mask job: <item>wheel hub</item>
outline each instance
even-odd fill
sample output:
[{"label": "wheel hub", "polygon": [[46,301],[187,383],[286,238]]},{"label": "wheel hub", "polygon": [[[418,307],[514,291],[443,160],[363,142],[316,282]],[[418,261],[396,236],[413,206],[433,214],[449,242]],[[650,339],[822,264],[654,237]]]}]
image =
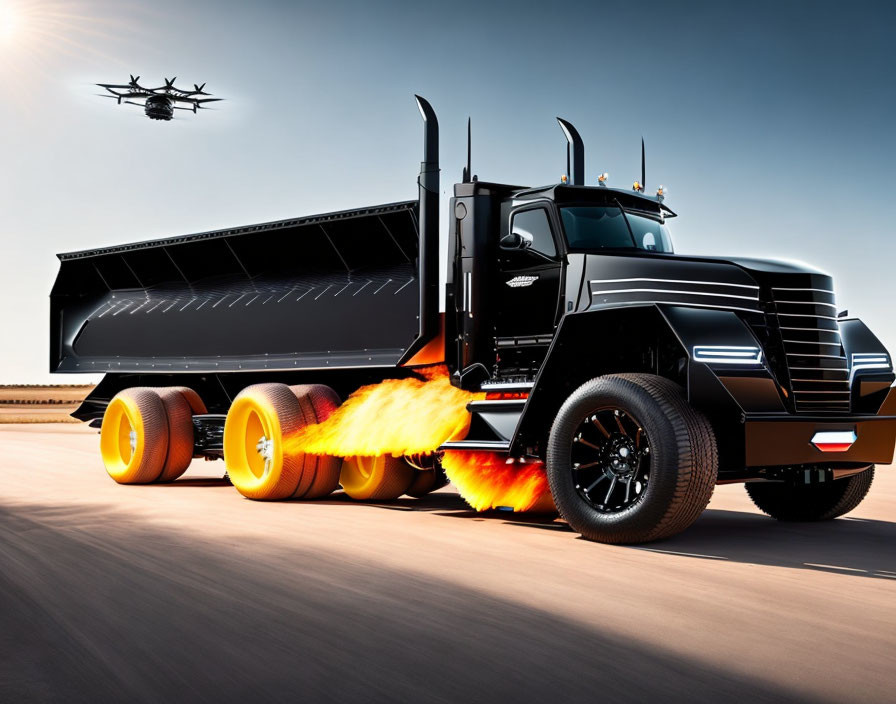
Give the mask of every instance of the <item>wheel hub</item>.
[{"label": "wheel hub", "polygon": [[274,443],[273,439],[269,439],[262,435],[256,443],[256,450],[264,461],[264,470],[266,473],[270,469],[274,456]]},{"label": "wheel hub", "polygon": [[603,513],[613,513],[626,509],[640,499],[647,486],[649,475],[649,447],[646,434],[637,419],[621,409],[602,409],[587,416],[582,422],[573,440],[572,455],[572,470],[576,490],[583,499],[594,508]]}]

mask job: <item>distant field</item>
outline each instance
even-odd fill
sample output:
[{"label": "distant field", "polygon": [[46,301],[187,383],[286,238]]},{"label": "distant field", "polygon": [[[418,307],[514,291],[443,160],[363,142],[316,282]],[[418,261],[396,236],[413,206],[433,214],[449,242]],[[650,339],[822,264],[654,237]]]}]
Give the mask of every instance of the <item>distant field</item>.
[{"label": "distant field", "polygon": [[0,385],[0,423],[36,423],[59,422],[79,422],[69,416],[93,388],[93,385],[62,385],[58,386],[46,385]]}]

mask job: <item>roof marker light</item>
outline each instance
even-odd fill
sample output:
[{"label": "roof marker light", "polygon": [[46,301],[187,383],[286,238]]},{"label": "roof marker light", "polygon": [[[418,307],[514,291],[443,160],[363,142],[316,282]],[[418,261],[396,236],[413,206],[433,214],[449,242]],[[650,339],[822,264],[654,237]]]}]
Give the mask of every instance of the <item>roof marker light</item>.
[{"label": "roof marker light", "polygon": [[820,452],[845,452],[856,442],[857,436],[853,429],[850,431],[819,431],[814,434],[811,440],[811,444],[815,446]]},{"label": "roof marker light", "polygon": [[605,186],[609,178],[609,174],[606,172],[599,174],[598,181],[598,185],[603,186]]},{"label": "roof marker light", "polygon": [[644,190],[644,185],[640,182],[637,179],[633,184],[632,189],[633,187],[633,191],[639,192],[643,192]]},{"label": "roof marker light", "polygon": [[762,352],[759,347],[751,346],[724,346],[702,345],[693,347],[693,360],[709,364],[724,364],[757,365],[762,364]]},{"label": "roof marker light", "polygon": [[566,174],[562,174],[560,180],[561,184],[566,185],[568,185],[568,177]]}]

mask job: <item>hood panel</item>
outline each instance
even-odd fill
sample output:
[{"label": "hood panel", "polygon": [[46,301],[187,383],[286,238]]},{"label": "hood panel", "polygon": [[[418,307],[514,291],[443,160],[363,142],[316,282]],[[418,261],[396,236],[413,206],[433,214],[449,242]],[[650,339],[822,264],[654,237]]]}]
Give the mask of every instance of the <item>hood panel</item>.
[{"label": "hood panel", "polygon": [[748,311],[761,311],[760,300],[773,300],[772,289],[779,287],[832,290],[833,282],[830,276],[810,267],[796,263],[748,258],[724,258],[646,253],[640,254],[586,254],[578,311],[589,308],[657,301],[702,307],[718,307]]}]

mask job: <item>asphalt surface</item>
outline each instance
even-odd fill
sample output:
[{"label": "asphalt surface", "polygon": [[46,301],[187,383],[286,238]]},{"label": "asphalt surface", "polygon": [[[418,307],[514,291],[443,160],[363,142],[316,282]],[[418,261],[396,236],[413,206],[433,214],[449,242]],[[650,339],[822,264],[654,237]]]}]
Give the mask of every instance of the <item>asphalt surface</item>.
[{"label": "asphalt surface", "polygon": [[604,546],[581,540],[560,521],[471,512],[449,488],[428,498],[370,506],[340,498],[310,503],[261,503],[245,500],[219,478],[223,463],[196,462],[182,480],[168,486],[116,486],[101,469],[96,432],[80,426],[4,426],[0,433],[0,702],[317,701],[597,702],[606,701],[894,701],[896,694],[896,473],[881,467],[870,497],[848,518],[824,524],[780,525],[755,511],[740,485],[720,487],[704,516],[684,535],[643,547]]}]

